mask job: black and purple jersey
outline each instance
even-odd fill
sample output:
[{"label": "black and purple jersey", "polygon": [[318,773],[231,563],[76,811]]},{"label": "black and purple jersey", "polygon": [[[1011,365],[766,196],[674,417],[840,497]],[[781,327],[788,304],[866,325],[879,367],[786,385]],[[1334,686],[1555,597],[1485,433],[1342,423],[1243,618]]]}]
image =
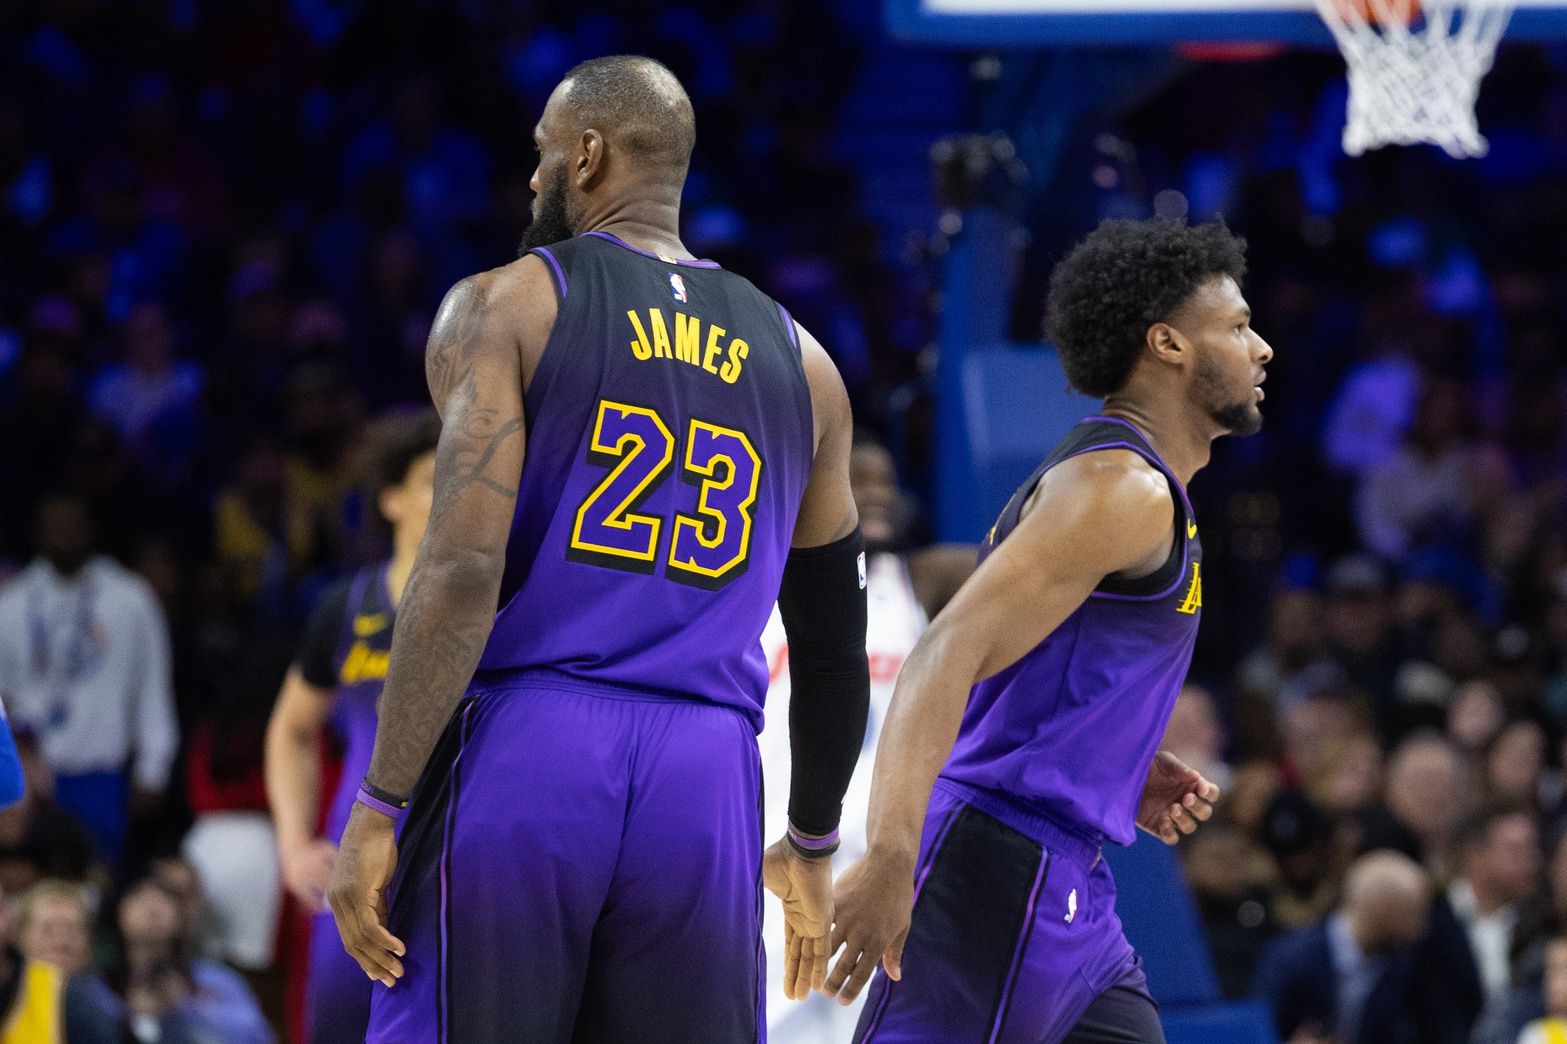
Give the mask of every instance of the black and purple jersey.
[{"label": "black and purple jersey", "polygon": [[494,628],[480,664],[479,682],[523,673],[554,686],[589,685],[703,700],[737,707],[759,728],[769,672],[758,642],[776,595],[814,453],[811,407],[795,326],[785,310],[745,280],[708,261],[670,259],[641,251],[606,233],[595,232],[535,251],[551,268],[559,300],[558,317],[526,397],[528,445]]},{"label": "black and purple jersey", "polygon": [[1151,575],[1133,580],[1107,577],[1078,609],[1020,661],[974,687],[953,753],[941,775],[985,808],[987,797],[1040,815],[1096,844],[1104,839],[1128,845],[1135,837],[1135,816],[1145,778],[1190,665],[1201,612],[1201,550],[1194,514],[1184,488],[1145,438],[1126,421],[1095,416],[1075,426],[1012,497],[981,549],[983,558],[1016,528],[1025,502],[1046,471],[1065,460],[1089,452],[1120,448],[1139,454],[1167,477],[1174,503],[1175,537],[1168,559]]},{"label": "black and purple jersey", "polygon": [[359,784],[368,770],[375,738],[378,702],[386,677],[396,611],[385,581],[386,561],[359,569],[350,579],[324,592],[313,610],[296,664],[304,679],[314,687],[334,692],[329,723],[344,746],[341,781],[327,811],[325,837],[334,843],[339,840],[353,806]]}]

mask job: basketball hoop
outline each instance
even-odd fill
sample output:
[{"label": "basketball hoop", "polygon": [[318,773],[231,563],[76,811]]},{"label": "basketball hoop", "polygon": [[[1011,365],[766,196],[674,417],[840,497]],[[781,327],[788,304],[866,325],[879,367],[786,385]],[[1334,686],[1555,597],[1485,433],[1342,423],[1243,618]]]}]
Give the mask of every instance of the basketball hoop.
[{"label": "basketball hoop", "polygon": [[1517,0],[1314,0],[1318,10],[1333,33],[1348,66],[1349,98],[1343,148],[1352,157],[1387,144],[1435,144],[1457,159],[1485,155],[1488,145],[1478,128],[1475,111],[1480,81],[1491,67],[1497,47]]}]

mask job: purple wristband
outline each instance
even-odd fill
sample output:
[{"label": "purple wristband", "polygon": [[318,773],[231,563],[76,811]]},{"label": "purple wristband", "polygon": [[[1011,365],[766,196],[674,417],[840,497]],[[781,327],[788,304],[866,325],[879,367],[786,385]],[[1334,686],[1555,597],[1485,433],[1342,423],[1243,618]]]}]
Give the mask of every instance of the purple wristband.
[{"label": "purple wristband", "polygon": [[841,840],[839,832],[836,828],[828,835],[819,838],[809,837],[800,833],[790,824],[787,829],[789,838],[793,844],[802,849],[811,852],[823,852],[838,848]]},{"label": "purple wristband", "polygon": [[375,811],[394,819],[398,818],[403,810],[402,807],[384,801],[374,795],[361,785],[356,796],[356,801]]}]

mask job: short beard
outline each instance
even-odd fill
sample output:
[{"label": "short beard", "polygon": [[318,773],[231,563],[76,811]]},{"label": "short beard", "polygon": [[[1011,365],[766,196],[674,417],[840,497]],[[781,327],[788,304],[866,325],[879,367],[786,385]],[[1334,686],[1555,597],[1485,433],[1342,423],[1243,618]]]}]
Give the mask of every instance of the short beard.
[{"label": "short beard", "polygon": [[555,177],[550,180],[539,197],[536,212],[523,237],[519,253],[525,253],[534,248],[560,242],[574,237],[576,232],[565,190],[564,177]]},{"label": "short beard", "polygon": [[1213,405],[1225,394],[1222,377],[1217,368],[1206,357],[1199,362],[1197,375],[1198,391],[1211,419],[1227,433],[1242,436],[1254,435],[1262,429],[1263,417],[1255,401],[1249,402],[1232,402],[1221,405]]}]

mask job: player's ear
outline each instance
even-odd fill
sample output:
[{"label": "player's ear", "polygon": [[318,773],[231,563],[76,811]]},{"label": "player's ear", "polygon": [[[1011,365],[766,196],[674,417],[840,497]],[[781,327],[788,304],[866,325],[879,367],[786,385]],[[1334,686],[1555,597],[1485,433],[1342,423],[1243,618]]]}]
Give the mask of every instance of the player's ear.
[{"label": "player's ear", "polygon": [[588,129],[583,133],[580,143],[575,165],[575,174],[578,187],[586,190],[603,172],[605,160],[605,143],[603,135],[598,130]]},{"label": "player's ear", "polygon": [[1185,337],[1173,326],[1164,322],[1156,322],[1149,327],[1145,341],[1147,349],[1157,359],[1162,362],[1180,365],[1189,360],[1191,347]]}]

